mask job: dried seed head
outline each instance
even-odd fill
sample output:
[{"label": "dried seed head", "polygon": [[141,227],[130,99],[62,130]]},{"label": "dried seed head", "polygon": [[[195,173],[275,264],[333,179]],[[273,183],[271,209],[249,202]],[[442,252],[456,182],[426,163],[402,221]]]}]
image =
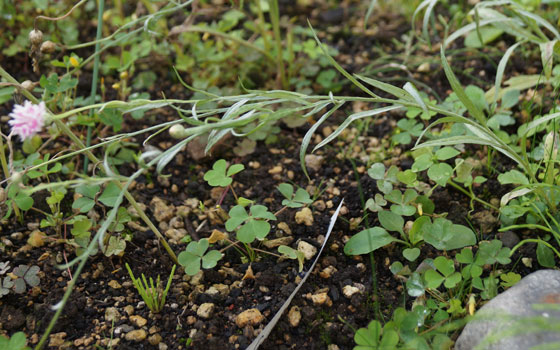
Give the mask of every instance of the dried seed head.
[{"label": "dried seed head", "polygon": [[38,84],[31,82],[33,81],[27,80],[23,82],[22,81],[21,85],[24,89],[28,91],[32,91],[35,87]]},{"label": "dried seed head", "polygon": [[170,136],[176,139],[180,139],[184,137],[185,137],[184,134],[185,129],[182,125],[178,124],[174,124],[169,130],[169,132]]},{"label": "dried seed head", "polygon": [[12,184],[17,184],[21,183],[22,179],[22,174],[19,172],[13,172],[11,176],[11,180]]},{"label": "dried seed head", "polygon": [[54,52],[56,48],[56,44],[54,42],[50,41],[46,41],[42,43],[40,49],[41,53],[46,54],[50,54]]},{"label": "dried seed head", "polygon": [[43,34],[40,30],[34,29],[29,34],[29,39],[32,45],[34,46],[38,46],[42,43],[43,39]]}]

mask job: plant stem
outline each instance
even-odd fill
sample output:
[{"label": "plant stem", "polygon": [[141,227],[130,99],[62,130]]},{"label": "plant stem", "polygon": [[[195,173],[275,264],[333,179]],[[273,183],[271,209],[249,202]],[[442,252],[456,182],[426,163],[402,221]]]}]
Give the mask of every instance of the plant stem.
[{"label": "plant stem", "polygon": [[[5,156],[3,139],[4,135],[0,133],[0,161],[2,168],[2,170],[5,176],[5,179],[9,179],[11,177],[10,172],[10,170]],[[12,205],[13,209],[16,216],[21,223],[23,221],[23,217],[16,204],[13,200]]]},{"label": "plant stem", "polygon": [[278,0],[269,0],[269,7],[270,17],[273,29],[276,47],[276,53],[277,75],[277,81],[284,89],[288,89],[288,81],[286,80],[285,69],[283,59],[283,55],[281,35],[280,30]]},{"label": "plant stem", "polygon": [[[100,40],[102,36],[103,19],[104,5],[105,0],[99,0],[98,5],[98,15],[97,24],[96,41],[94,55],[95,55],[94,59],[93,72],[91,87],[90,97],[95,103],[95,98],[97,90],[98,75],[99,69],[100,56],[98,53],[100,49]],[[88,148],[91,144],[92,130],[92,126],[88,124],[87,130],[86,145]],[[86,156],[84,156],[84,173],[87,173],[88,167],[89,158]],[[91,117],[94,110],[90,110],[89,116]]]},{"label": "plant stem", "polygon": [[489,208],[499,211],[499,208],[498,208],[487,202],[475,196],[457,184],[450,179],[447,183],[458,190],[466,195],[472,200],[474,200],[488,207]]},{"label": "plant stem", "polygon": [[523,244],[528,243],[541,243],[545,245],[552,250],[559,258],[560,256],[560,252],[556,249],[549,243],[540,239],[525,239],[517,244],[511,251],[510,253],[510,257],[513,255],[516,250],[520,248]]}]

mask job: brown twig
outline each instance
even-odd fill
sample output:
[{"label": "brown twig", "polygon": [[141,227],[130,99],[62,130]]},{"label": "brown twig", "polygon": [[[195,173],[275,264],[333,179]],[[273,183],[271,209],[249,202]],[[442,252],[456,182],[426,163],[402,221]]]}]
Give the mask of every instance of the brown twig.
[{"label": "brown twig", "polygon": [[86,0],[82,0],[71,8],[67,13],[59,17],[51,17],[40,15],[35,17],[34,22],[34,28],[36,31],[37,27],[36,23],[37,19],[43,19],[51,21],[56,21],[61,20],[69,16],[76,8],[80,6],[84,3],[86,2]]}]

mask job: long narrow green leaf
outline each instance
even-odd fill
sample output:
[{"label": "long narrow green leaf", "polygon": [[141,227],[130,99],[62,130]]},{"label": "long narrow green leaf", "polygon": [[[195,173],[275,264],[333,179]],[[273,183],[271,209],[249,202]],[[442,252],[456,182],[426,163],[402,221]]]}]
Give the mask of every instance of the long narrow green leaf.
[{"label": "long narrow green leaf", "polygon": [[429,3],[424,14],[423,21],[423,25],[422,32],[423,30],[423,35],[429,46],[431,47],[431,41],[429,36],[428,27],[429,20],[432,14],[433,9],[437,3],[439,1],[437,0],[427,0],[429,1]]},{"label": "long narrow green leaf", "polygon": [[[413,14],[411,22],[412,24],[412,32],[415,33],[416,31],[415,25],[416,21],[416,18],[421,11],[425,8],[431,6],[433,10],[433,7],[437,1],[438,0],[423,0],[417,7]],[[431,14],[431,9],[427,9],[425,15],[424,14],[423,27],[423,34],[424,38],[428,43],[429,41],[429,37],[427,31],[427,18],[429,21],[429,17]]]},{"label": "long narrow green leaf", "polygon": [[409,93],[409,94],[413,99],[419,105],[423,111],[427,113],[428,112],[427,107],[415,86],[412,83],[408,82],[404,85],[403,89]]},{"label": "long narrow green leaf", "polygon": [[367,77],[358,74],[354,74],[354,76],[372,86],[388,93],[400,99],[411,101],[410,96],[405,90],[384,82]]},{"label": "long narrow green leaf", "polygon": [[312,137],[316,129],[327,119],[338,109],[345,103],[343,102],[336,105],[330,110],[324,114],[308,131],[304,136],[301,144],[299,157],[301,166],[304,173],[308,179],[310,179],[305,163],[305,154],[306,152]]},{"label": "long narrow green leaf", "polygon": [[474,30],[478,27],[480,28],[488,25],[495,24],[501,22],[505,22],[509,24],[515,22],[515,20],[507,17],[502,18],[479,20],[478,24],[475,22],[468,24],[455,31],[443,42],[446,47],[451,43],[460,37]]},{"label": "long narrow green leaf", "polygon": [[441,47],[440,54],[443,67],[447,78],[453,90],[456,94],[459,99],[465,106],[469,112],[482,126],[486,127],[486,118],[484,114],[470,99],[463,88],[453,72],[445,56],[444,49],[443,45]]},{"label": "long narrow green leaf", "polygon": [[445,146],[451,146],[464,143],[467,144],[473,144],[484,145],[492,147],[498,151],[514,161],[526,171],[525,166],[520,157],[514,152],[500,144],[497,144],[489,140],[474,136],[455,136],[442,139],[432,140],[421,144],[414,147],[413,150],[416,149],[428,147]]},{"label": "long narrow green leaf", "polygon": [[378,0],[370,0],[370,3],[367,10],[364,20],[364,29],[367,28],[367,23],[373,11],[377,4]]},{"label": "long narrow green leaf", "polygon": [[193,139],[197,135],[193,135],[181,141],[172,147],[167,150],[161,155],[156,168],[158,173],[160,173],[163,169],[176,155],[182,148],[184,146]]},{"label": "long narrow green leaf", "polygon": [[318,45],[331,64],[343,75],[355,85],[363,91],[369,95],[376,98],[379,97],[357,80],[334,60],[329,54],[327,50],[317,36],[311,24],[308,19],[308,24],[312,31],[314,37]]},{"label": "long narrow green leaf", "polygon": [[365,111],[353,114],[346,118],[342,124],[332,133],[317,145],[315,147],[312,152],[314,152],[330,142],[335,138],[352,123],[357,120],[363,118],[370,117],[393,110],[398,109],[403,107],[399,105],[395,105],[393,106],[389,106],[367,111]]},{"label": "long narrow green leaf", "polygon": [[526,17],[531,19],[533,20],[539,25],[546,28],[548,30],[555,36],[557,40],[560,40],[560,34],[556,28],[546,20],[534,13],[519,9],[518,12]]},{"label": "long narrow green leaf", "polygon": [[559,42],[557,39],[555,39],[539,45],[541,53],[541,60],[546,79],[550,79],[552,72],[552,68],[553,68],[555,48],[558,46]]},{"label": "long narrow green leaf", "polygon": [[510,47],[506,51],[504,55],[501,59],[498,65],[495,81],[494,90],[494,96],[493,105],[495,109],[495,107],[498,99],[500,87],[502,83],[504,71],[511,55],[516,48],[524,41],[520,41]]},{"label": "long narrow green leaf", "polygon": [[527,127],[522,136],[526,136],[532,130],[545,123],[547,123],[552,120],[559,119],[560,117],[560,112],[558,112],[543,117],[535,120],[530,123],[529,123]]}]

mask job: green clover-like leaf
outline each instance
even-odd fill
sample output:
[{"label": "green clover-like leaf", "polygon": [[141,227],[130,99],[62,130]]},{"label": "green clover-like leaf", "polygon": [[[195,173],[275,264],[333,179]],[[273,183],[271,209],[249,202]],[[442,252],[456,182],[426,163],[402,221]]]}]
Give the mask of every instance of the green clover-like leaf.
[{"label": "green clover-like leaf", "polygon": [[422,228],[424,241],[430,244],[440,250],[448,250],[457,249],[476,244],[476,236],[472,230],[462,225],[457,225],[446,219],[442,218],[436,218],[433,223],[425,223]]},{"label": "green clover-like leaf", "polygon": [[389,234],[386,230],[380,227],[372,227],[374,228],[367,229],[360,232],[351,237],[349,241],[345,244],[344,251],[346,255],[360,255],[369,253],[389,244],[397,240]]},{"label": "green clover-like leaf", "polygon": [[178,262],[184,267],[185,271],[188,275],[196,275],[200,270],[201,266],[206,269],[215,267],[218,261],[222,258],[222,254],[218,250],[213,250],[207,253],[206,252],[209,246],[209,240],[205,238],[197,242],[191,242],[184,251],[179,254],[178,258]]},{"label": "green clover-like leaf", "polygon": [[232,165],[228,168],[226,161],[224,159],[220,159],[214,163],[213,168],[207,172],[204,176],[204,180],[207,181],[210,186],[215,186],[226,187],[231,184],[233,180],[232,177],[233,175],[238,173],[244,169],[244,165],[240,164],[236,164]]}]

